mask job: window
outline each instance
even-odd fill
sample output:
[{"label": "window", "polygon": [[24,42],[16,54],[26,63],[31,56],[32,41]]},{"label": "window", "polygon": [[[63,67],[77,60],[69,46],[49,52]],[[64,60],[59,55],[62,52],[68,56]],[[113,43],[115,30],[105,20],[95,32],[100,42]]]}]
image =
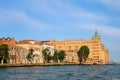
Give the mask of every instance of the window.
[{"label": "window", "polygon": [[78,46],[76,46],[75,49],[78,50]]},{"label": "window", "polygon": [[61,48],[61,46],[58,47]]},{"label": "window", "polygon": [[69,50],[71,50],[71,46],[69,46]]}]

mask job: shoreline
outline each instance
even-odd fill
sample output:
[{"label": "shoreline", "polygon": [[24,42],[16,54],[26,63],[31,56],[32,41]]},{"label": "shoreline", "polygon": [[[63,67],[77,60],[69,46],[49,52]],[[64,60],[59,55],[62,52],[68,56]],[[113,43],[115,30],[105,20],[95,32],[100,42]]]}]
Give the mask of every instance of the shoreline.
[{"label": "shoreline", "polygon": [[[28,63],[30,64],[0,64],[0,68],[13,67],[29,67],[42,66],[72,66],[85,65],[83,66],[91,65],[95,65],[93,64],[86,64],[72,63],[44,63],[46,64],[40,63],[36,64],[32,64]],[[114,64],[95,64],[98,65],[116,65]]]},{"label": "shoreline", "polygon": [[80,65],[76,63],[48,63],[42,64],[44,63],[33,64],[29,63],[27,64],[0,64],[0,68],[11,67],[28,67],[41,66],[61,66],[74,65]]}]

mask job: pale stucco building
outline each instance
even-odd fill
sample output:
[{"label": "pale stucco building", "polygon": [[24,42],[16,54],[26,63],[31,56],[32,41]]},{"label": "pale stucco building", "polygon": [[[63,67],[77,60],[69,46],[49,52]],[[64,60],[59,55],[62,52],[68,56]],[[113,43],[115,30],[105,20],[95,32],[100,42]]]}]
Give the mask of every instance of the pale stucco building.
[{"label": "pale stucco building", "polygon": [[32,62],[35,63],[43,63],[43,59],[42,50],[43,50],[42,46],[39,41],[33,40],[22,40],[20,41],[15,45],[26,49],[27,49],[27,53],[26,57],[28,55],[29,49],[33,49],[35,51],[33,52],[34,58]]}]

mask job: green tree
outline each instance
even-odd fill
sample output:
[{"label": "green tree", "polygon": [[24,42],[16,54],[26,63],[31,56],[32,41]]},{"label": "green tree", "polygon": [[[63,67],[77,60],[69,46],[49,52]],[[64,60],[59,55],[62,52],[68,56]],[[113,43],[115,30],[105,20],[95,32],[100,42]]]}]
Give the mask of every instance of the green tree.
[{"label": "green tree", "polygon": [[48,62],[47,61],[47,55],[49,52],[49,48],[48,50],[47,48],[42,51],[42,52],[44,60],[44,63]]},{"label": "green tree", "polygon": [[35,51],[33,49],[29,49],[29,51],[27,57],[28,61],[30,61],[32,63],[34,57],[33,53]]},{"label": "green tree", "polygon": [[54,50],[53,61],[56,63],[58,63],[58,51],[56,50]]},{"label": "green tree", "polygon": [[8,51],[9,49],[7,44],[3,44],[1,45],[0,46],[0,59],[1,57],[0,63],[3,59],[3,63],[7,63],[9,59],[9,55]]},{"label": "green tree", "polygon": [[80,64],[81,64],[83,59],[82,58],[82,52],[80,50],[76,53],[78,54]]},{"label": "green tree", "polygon": [[60,50],[58,53],[58,58],[60,61],[61,63],[63,61],[66,55],[65,51],[64,50]]},{"label": "green tree", "polygon": [[59,50],[61,51],[56,50],[54,51],[54,55],[52,57],[50,52],[49,49],[45,48],[47,49],[45,49],[42,51],[44,59],[45,64],[47,61],[49,64],[50,60],[52,60],[56,63],[58,63],[58,61],[59,59],[61,63],[64,59],[66,55],[65,51],[63,50]]},{"label": "green tree", "polygon": [[44,63],[48,62],[49,63],[51,59],[52,61],[53,57],[51,55],[51,51],[50,53],[49,48],[48,50],[47,48],[42,51],[42,52],[44,59]]},{"label": "green tree", "polygon": [[84,45],[85,46],[81,46],[81,47],[77,53],[78,53],[78,55],[80,63],[82,63],[84,60],[86,62],[87,57],[88,58],[90,52],[88,47]]},{"label": "green tree", "polygon": [[53,59],[53,55],[52,57],[50,51],[47,55],[47,61],[48,63]]}]

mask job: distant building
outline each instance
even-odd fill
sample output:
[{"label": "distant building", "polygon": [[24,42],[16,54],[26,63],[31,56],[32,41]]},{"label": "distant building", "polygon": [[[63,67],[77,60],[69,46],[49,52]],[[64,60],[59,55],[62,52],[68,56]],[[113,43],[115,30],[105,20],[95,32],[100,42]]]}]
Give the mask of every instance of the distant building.
[{"label": "distant building", "polygon": [[14,38],[6,37],[8,38],[2,37],[4,38],[0,38],[0,44],[7,44],[8,46],[15,45],[15,41],[16,42]]},{"label": "distant building", "polygon": [[18,42],[17,42],[16,46],[17,46],[27,49],[27,53],[26,57],[28,55],[29,49],[33,49],[34,50],[33,54],[34,56],[33,63],[43,63],[42,49],[42,46],[40,41],[32,40],[22,40]]},{"label": "distant building", "polygon": [[21,63],[27,63],[27,61],[26,57],[28,52],[27,49],[17,46],[9,46],[9,58],[10,64],[19,63],[23,64]]},{"label": "distant building", "polygon": [[81,40],[83,39],[77,40],[65,40],[61,41],[51,40],[48,42],[44,42],[44,44],[55,46],[53,47],[58,50],[62,50],[66,51],[67,55],[65,60],[68,62],[74,62],[78,63],[78,59],[77,52],[80,48],[80,47],[84,45],[88,46],[89,50],[90,48],[90,53],[88,58],[87,61],[88,64],[94,64],[92,63],[103,64],[108,64],[109,62],[109,53],[108,51],[104,46],[101,41],[101,38],[96,29],[95,35],[91,38],[93,39],[89,40]]},{"label": "distant building", "polygon": [[43,57],[42,50],[46,48],[50,50],[52,56],[54,53],[54,51],[55,49],[60,50],[64,50],[66,53],[66,57],[64,61],[66,62],[70,62],[79,63],[78,58],[77,52],[81,47],[82,46],[86,45],[86,47],[87,45],[90,51],[89,57],[87,59],[86,63],[89,64],[94,64],[92,63],[101,64],[108,64],[109,62],[109,53],[108,48],[107,50],[103,44],[102,44],[100,35],[98,34],[97,30],[96,30],[94,35],[91,40],[82,40],[84,39],[76,40],[64,40],[60,41],[56,40],[45,41],[29,40],[22,40],[18,42],[16,42],[14,38],[0,38],[0,44],[7,44],[9,47],[9,53],[10,59],[10,63],[27,63],[26,55],[27,57],[29,50],[30,49],[32,48],[34,50],[33,55],[34,53],[34,58],[33,63],[43,63]]}]

